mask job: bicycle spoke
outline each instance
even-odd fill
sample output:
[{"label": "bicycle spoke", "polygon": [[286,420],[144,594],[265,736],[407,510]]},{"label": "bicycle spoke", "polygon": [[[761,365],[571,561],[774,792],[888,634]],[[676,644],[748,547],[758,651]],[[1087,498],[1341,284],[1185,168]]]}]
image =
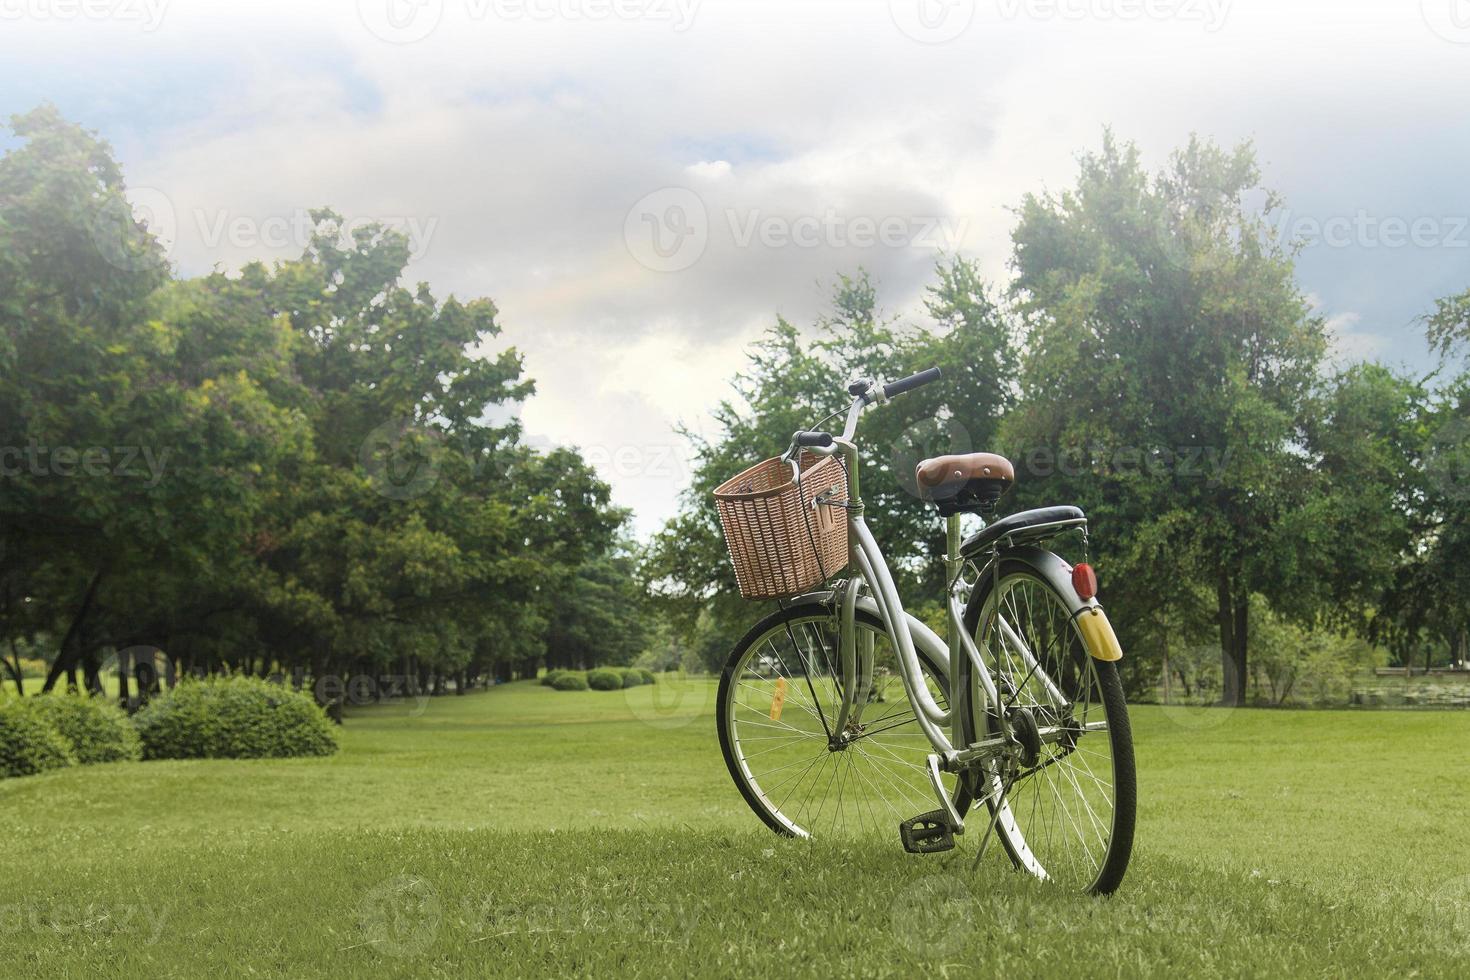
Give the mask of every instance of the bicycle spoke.
[{"label": "bicycle spoke", "polygon": [[[831,732],[847,695],[840,662],[841,641],[827,616],[815,614],[807,618],[789,618],[752,645],[729,679],[729,740],[743,777],[767,812],[791,833],[843,836],[894,833],[898,822],[935,808],[924,759],[932,750],[904,690],[892,701],[891,680],[899,662],[885,631],[869,621],[858,625],[864,633],[854,641],[872,650],[872,675],[858,680],[874,710],[868,718],[854,712],[844,733]],[[925,683],[937,704],[946,709],[949,699],[940,675],[925,668]]]}]

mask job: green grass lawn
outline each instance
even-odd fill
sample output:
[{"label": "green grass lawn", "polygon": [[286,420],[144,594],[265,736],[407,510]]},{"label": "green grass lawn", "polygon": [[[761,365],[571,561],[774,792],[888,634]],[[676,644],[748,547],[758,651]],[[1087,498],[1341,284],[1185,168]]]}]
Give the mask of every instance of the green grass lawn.
[{"label": "green grass lawn", "polygon": [[9,976],[710,975],[1019,976],[1254,975],[1466,975],[1470,969],[1470,713],[1135,709],[1141,806],[1134,864],[1119,894],[1101,901],[1066,894],[1012,872],[996,847],[972,874],[973,836],[948,856],[907,856],[896,840],[801,842],[770,835],[747,809],[724,770],[712,721],[712,682],[660,683],[619,693],[558,692],[525,682],[470,695],[358,709],[345,724],[341,754],[326,760],[125,763],[0,782],[0,809],[14,838],[0,861],[0,971]]}]

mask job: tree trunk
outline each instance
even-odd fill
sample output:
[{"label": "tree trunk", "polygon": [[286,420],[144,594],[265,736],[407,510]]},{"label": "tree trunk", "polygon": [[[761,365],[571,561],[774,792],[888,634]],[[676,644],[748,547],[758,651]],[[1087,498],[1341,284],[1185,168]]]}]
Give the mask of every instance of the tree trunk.
[{"label": "tree trunk", "polygon": [[84,687],[89,695],[102,696],[105,692],[104,686],[101,679],[101,667],[100,660],[94,655],[88,655],[83,662]]},{"label": "tree trunk", "polygon": [[19,696],[24,696],[24,687],[22,670],[15,638],[13,635],[9,641],[11,657],[8,661],[1,657],[13,679]]},{"label": "tree trunk", "polygon": [[1222,573],[1217,584],[1217,612],[1220,635],[1222,663],[1222,706],[1244,706],[1247,657],[1248,595],[1237,594],[1228,576]]},{"label": "tree trunk", "polygon": [[84,621],[92,606],[104,572],[99,568],[94,574],[85,592],[80,606],[62,641],[56,660],[52,665],[43,686],[43,693],[49,693],[63,673],[67,674],[69,690],[76,688],[75,670],[80,654],[80,631]]},{"label": "tree trunk", "polygon": [[131,712],[135,706],[130,699],[129,673],[132,653],[128,649],[118,650],[117,659],[117,674],[119,682],[119,695],[118,704],[123,710]]}]

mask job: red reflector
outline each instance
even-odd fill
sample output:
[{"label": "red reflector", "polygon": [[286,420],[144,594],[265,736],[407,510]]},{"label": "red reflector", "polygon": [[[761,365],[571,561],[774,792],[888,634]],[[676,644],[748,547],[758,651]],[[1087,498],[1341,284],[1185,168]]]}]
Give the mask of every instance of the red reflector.
[{"label": "red reflector", "polygon": [[1072,581],[1075,589],[1081,599],[1088,600],[1095,596],[1097,591],[1097,579],[1092,567],[1086,563],[1079,563],[1072,569]]}]

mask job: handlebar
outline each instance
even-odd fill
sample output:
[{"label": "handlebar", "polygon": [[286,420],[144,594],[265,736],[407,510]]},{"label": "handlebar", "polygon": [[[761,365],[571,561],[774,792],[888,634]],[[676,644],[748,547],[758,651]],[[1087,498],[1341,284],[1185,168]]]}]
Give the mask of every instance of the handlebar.
[{"label": "handlebar", "polygon": [[791,446],[784,458],[795,464],[796,449],[804,448],[811,449],[829,455],[836,452],[836,442],[850,443],[855,433],[858,418],[864,408],[876,402],[882,402],[920,387],[942,377],[939,368],[933,367],[905,378],[879,386],[867,379],[855,381],[848,387],[848,391],[853,397],[842,436],[838,437],[824,431],[799,430],[793,434]]},{"label": "handlebar", "polygon": [[905,378],[883,385],[883,392],[886,398],[892,398],[922,386],[940,378],[941,372],[937,367],[933,367]]}]

